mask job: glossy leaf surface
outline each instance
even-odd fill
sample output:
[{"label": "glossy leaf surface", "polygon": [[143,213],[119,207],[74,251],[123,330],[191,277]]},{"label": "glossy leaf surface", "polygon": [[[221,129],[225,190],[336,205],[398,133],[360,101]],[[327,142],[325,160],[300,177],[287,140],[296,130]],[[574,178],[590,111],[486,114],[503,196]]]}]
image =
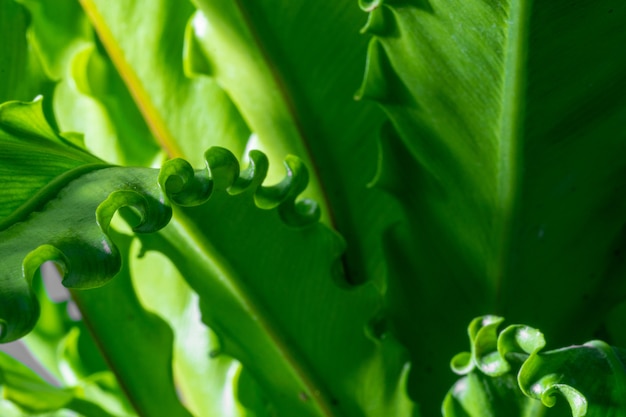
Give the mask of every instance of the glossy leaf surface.
[{"label": "glossy leaf surface", "polygon": [[[37,316],[38,306],[30,287],[33,272],[43,261],[54,260],[62,268],[64,285],[73,288],[88,288],[101,285],[119,271],[122,254],[110,236],[109,223],[119,207],[132,206],[140,215],[133,230],[146,232],[159,230],[170,220],[171,212],[167,201],[198,208],[183,209],[160,236],[142,237],[143,251],[155,250],[164,252],[183,271],[186,279],[199,296],[203,320],[211,326],[220,339],[219,353],[237,357],[263,385],[262,392],[271,400],[271,407],[281,414],[296,410],[303,415],[333,415],[337,408],[355,416],[368,409],[375,413],[409,412],[412,406],[402,393],[401,375],[404,364],[403,350],[391,340],[375,341],[367,337],[364,331],[369,319],[376,313],[378,294],[371,285],[351,292],[339,287],[341,269],[336,263],[342,249],[342,240],[316,221],[320,214],[315,204],[307,200],[295,200],[308,183],[307,171],[297,158],[289,157],[286,163],[288,173],[284,181],[272,186],[262,186],[268,167],[267,158],[257,150],[250,153],[250,167],[240,173],[238,163],[231,153],[221,148],[213,148],[206,152],[207,169],[196,171],[185,161],[178,159],[167,162],[158,173],[151,169],[110,167],[83,174],[70,182],[38,212],[2,231],[2,242],[13,249],[2,248],[6,289],[15,292],[14,304],[3,305],[4,339],[10,340],[31,329]],[[89,326],[103,336],[110,329],[116,332],[105,337],[110,340],[118,331],[134,332],[132,324],[111,325],[116,316],[125,317],[143,313],[140,306],[133,310],[132,289],[127,287],[121,293],[112,286],[91,299],[88,293],[75,295]],[[129,386],[131,398],[142,400],[148,393],[133,393],[133,373],[127,375],[129,349],[120,350],[113,342],[101,348]],[[388,390],[374,394],[367,386],[355,396],[351,380],[340,378],[344,371],[356,378],[380,378],[391,383]],[[108,316],[105,326],[98,311],[112,303],[105,298],[110,294],[124,294],[124,309]],[[249,234],[244,242],[229,241],[227,237],[239,229]],[[335,343],[351,332],[353,343],[348,350]],[[275,257],[292,260],[288,263],[267,263],[263,260]],[[156,345],[169,346],[172,342],[165,331],[165,339]],[[297,257],[310,250],[315,250],[311,257]],[[138,353],[146,353],[138,339]],[[189,262],[188,253],[195,253],[195,261]],[[321,312],[315,307],[322,303],[326,306]],[[263,276],[273,278],[268,282],[260,281]],[[148,410],[141,404],[136,404],[139,410]],[[169,360],[158,359],[165,366]]]},{"label": "glossy leaf surface", "polygon": [[[493,316],[485,316],[474,319],[468,328],[472,351],[459,354],[453,358],[451,366],[456,373],[467,376],[458,381],[450,391],[443,404],[443,413],[445,417],[466,416],[483,416],[516,415],[528,417],[539,416],[572,416],[577,417],[590,416],[623,416],[626,409],[626,368],[624,361],[626,354],[622,349],[612,347],[601,341],[592,341],[580,346],[572,346],[556,350],[544,351],[545,341],[542,333],[535,329],[521,325],[511,325],[499,332],[499,327],[504,319]],[[597,378],[600,374],[606,377]]]},{"label": "glossy leaf surface", "polygon": [[[493,312],[539,327],[551,336],[558,347],[590,339],[601,326],[609,310],[624,299],[623,264],[617,253],[623,248],[624,201],[625,99],[622,93],[626,63],[622,50],[626,37],[619,28],[626,16],[626,8],[621,1],[582,2],[476,1],[428,1],[406,2],[387,1],[361,2],[370,15],[365,31],[373,36],[361,96],[381,103],[391,122],[383,132],[383,164],[376,184],[396,196],[405,209],[406,221],[387,235],[389,275],[389,303],[399,339],[409,347],[414,363],[411,385],[421,404],[451,383],[430,368],[441,369],[462,332],[458,318]],[[414,332],[414,317],[437,317]],[[422,389],[425,377],[432,382]],[[437,413],[435,406],[426,413]]]},{"label": "glossy leaf surface", "polygon": [[[5,103],[0,108],[0,139],[2,143],[0,150],[0,173],[3,179],[3,192],[0,198],[0,230],[5,229],[11,224],[29,214],[52,196],[74,176],[105,165],[101,161],[73,144],[53,131],[44,117],[41,101],[31,103]],[[36,159],[43,165],[34,169],[32,159]]]},{"label": "glossy leaf surface", "polygon": [[[444,413],[571,416],[566,400],[549,409],[527,396],[532,387],[557,388],[576,403],[576,392],[586,391],[587,413],[613,413],[621,392],[620,351],[598,343],[576,345],[601,336],[611,344],[626,343],[623,247],[626,123],[624,91],[626,7],[621,0],[578,1],[470,0],[377,0],[356,2],[196,1],[133,1],[123,6],[102,0],[6,1],[0,3],[0,32],[12,45],[0,51],[1,99],[28,99],[45,92],[45,104],[9,104],[0,110],[0,179],[8,191],[0,196],[0,247],[3,263],[1,316],[12,339],[32,328],[37,308],[29,284],[40,262],[53,257],[65,268],[67,285],[97,286],[118,272],[119,276],[100,293],[75,291],[74,296],[106,359],[139,415],[188,415],[174,394],[176,389],[193,415],[272,416],[292,415],[333,416],[437,415],[446,390],[455,382],[446,364],[463,343],[463,325],[470,318],[490,311],[543,329],[556,350],[537,352],[539,336],[528,326],[507,332],[505,361],[492,354],[499,341],[497,322],[473,324],[471,353],[455,358],[455,369],[465,374],[444,402]],[[157,234],[132,237],[130,229],[116,235],[107,224],[120,205],[144,204],[162,213],[155,230],[169,221],[169,200],[174,205],[172,222]],[[160,171],[107,165],[160,166],[166,156],[186,159],[167,162]],[[207,147],[224,146],[251,165],[242,171],[231,153]],[[56,333],[38,350],[71,340]],[[526,370],[521,395],[513,372],[520,366]],[[84,133],[85,153],[79,134],[59,134],[48,125]],[[150,400],[151,391],[164,399],[163,411]],[[114,336],[125,332],[132,349]],[[580,365],[597,362],[587,376]],[[151,375],[150,384],[140,385],[141,375]],[[525,346],[524,331],[537,339]],[[132,371],[132,357],[144,358]],[[71,271],[66,258],[78,259]]]}]

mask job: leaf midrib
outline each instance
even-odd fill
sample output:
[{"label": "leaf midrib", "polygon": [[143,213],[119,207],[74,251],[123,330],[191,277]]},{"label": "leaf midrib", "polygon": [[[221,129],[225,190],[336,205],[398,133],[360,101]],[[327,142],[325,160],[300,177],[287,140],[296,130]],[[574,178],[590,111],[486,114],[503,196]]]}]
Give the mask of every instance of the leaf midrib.
[{"label": "leaf midrib", "polygon": [[521,170],[523,166],[522,153],[523,144],[521,140],[523,134],[524,106],[523,100],[526,83],[527,31],[531,5],[531,0],[511,0],[503,65],[502,109],[499,122],[497,185],[497,211],[499,218],[495,228],[496,235],[494,261],[494,270],[489,272],[496,282],[497,303],[501,302],[501,294],[503,282],[506,278],[511,252],[513,223],[517,213],[522,181]]},{"label": "leaf midrib", "polygon": [[141,81],[126,59],[122,50],[117,43],[112,33],[106,24],[105,20],[97,9],[93,0],[79,0],[82,7],[98,35],[108,54],[115,67],[123,80],[148,126],[153,135],[169,157],[171,158],[184,156],[182,152],[166,123],[151,100]]}]

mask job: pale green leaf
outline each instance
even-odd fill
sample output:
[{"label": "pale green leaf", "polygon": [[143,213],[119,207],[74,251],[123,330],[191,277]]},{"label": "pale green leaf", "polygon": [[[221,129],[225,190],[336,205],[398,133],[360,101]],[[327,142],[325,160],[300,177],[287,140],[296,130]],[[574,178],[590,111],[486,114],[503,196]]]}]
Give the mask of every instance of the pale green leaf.
[{"label": "pale green leaf", "polygon": [[129,260],[128,256],[131,239],[125,235],[114,232],[114,239],[123,258],[122,269],[111,283],[95,291],[73,291],[73,296],[81,310],[86,324],[99,344],[103,354],[138,415],[155,415],[190,416],[190,414],[180,403],[177,395],[172,373],[173,341],[172,329],[160,318],[145,310],[139,301],[129,274]]},{"label": "pale green leaf", "polygon": [[96,417],[106,417],[121,416],[121,414],[113,414],[108,410],[105,403],[104,407],[96,402],[84,399],[83,394],[86,387],[62,388],[52,386],[27,367],[4,353],[0,351],[0,386],[4,398],[14,404],[27,415],[40,415],[47,412],[52,412],[63,409],[71,410],[81,414]]},{"label": "pale green leaf", "polygon": [[262,392],[255,381],[242,381],[242,365],[236,360],[220,352],[219,338],[201,322],[198,296],[191,289],[173,263],[159,252],[142,250],[139,239],[135,239],[130,260],[133,281],[139,299],[145,307],[166,319],[168,323],[175,333],[173,367],[179,389],[184,393],[184,400],[190,410],[195,416],[252,417],[268,416],[267,399],[258,398]]},{"label": "pale green leaf", "polygon": [[[198,167],[203,163],[202,152],[210,146],[218,145],[227,147],[237,154],[242,155],[249,134],[249,130],[228,98],[214,81],[206,77],[186,78],[182,63],[184,28],[193,11],[190,3],[166,0],[133,2],[121,7],[110,2],[85,0],[81,3],[119,75],[124,82],[155,139],[169,157],[183,157]],[[87,79],[92,86],[98,86],[99,73],[80,72],[75,75],[80,83]],[[128,131],[124,131],[124,118],[114,118],[116,128],[128,135],[127,140],[133,140]],[[118,105],[124,110],[129,104],[121,100]],[[98,100],[107,99],[97,92],[93,93]],[[75,111],[75,118],[79,116]]]}]

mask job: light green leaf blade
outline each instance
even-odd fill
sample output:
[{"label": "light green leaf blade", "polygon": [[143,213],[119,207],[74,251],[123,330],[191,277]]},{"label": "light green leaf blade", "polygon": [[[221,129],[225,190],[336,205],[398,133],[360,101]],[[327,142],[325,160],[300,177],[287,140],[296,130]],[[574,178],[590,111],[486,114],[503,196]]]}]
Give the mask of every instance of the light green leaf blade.
[{"label": "light green leaf blade", "polygon": [[132,241],[127,235],[115,233],[115,241],[123,257],[122,269],[111,283],[95,291],[73,291],[73,295],[83,315],[86,324],[99,346],[111,369],[119,379],[121,385],[138,414],[147,416],[163,414],[175,416],[192,416],[180,403],[174,385],[172,370],[173,338],[172,329],[162,320],[144,309],[139,301],[130,277],[128,252]]},{"label": "light green leaf blade", "polygon": [[329,221],[349,243],[344,258],[347,281],[354,284],[374,280],[383,289],[383,267],[380,241],[382,230],[399,217],[396,207],[380,192],[366,187],[375,174],[378,148],[375,133],[382,120],[382,113],[369,103],[356,103],[353,98],[362,69],[367,40],[358,34],[357,29],[362,25],[363,17],[354,3],[320,2],[282,2],[278,8],[273,1],[194,1],[199,9],[190,23],[188,66],[200,62],[198,71],[204,69],[227,91],[258,138],[254,144],[269,155],[275,167],[270,173],[270,179],[280,175],[277,163],[287,152],[301,157],[311,169],[311,186],[307,194],[320,202],[324,220]]},{"label": "light green leaf blade", "polygon": [[139,239],[134,239],[129,261],[133,284],[137,290],[137,296],[145,307],[166,320],[174,332],[174,348],[173,367],[179,389],[183,393],[185,402],[191,412],[197,417],[220,415],[224,417],[257,417],[268,416],[267,399],[259,398],[261,391],[256,382],[251,380],[247,385],[242,380],[242,367],[240,363],[224,354],[220,354],[219,338],[202,323],[198,297],[191,289],[173,263],[159,252],[143,250]]},{"label": "light green leaf blade", "polygon": [[90,38],[90,28],[87,20],[73,0],[60,0],[53,3],[37,0],[14,0],[21,4],[30,12],[30,25],[27,32],[27,36],[30,46],[41,62],[44,71],[49,79],[57,81],[63,76],[64,68],[76,49],[80,48]]},{"label": "light green leaf blade", "polygon": [[[183,157],[199,167],[202,163],[202,151],[213,145],[225,146],[237,153],[242,153],[249,135],[249,130],[228,98],[216,83],[206,77],[188,78],[184,73],[182,64],[184,28],[193,10],[191,4],[167,0],[157,1],[140,1],[131,3],[122,8],[109,2],[87,0],[80,2],[95,29],[103,46],[129,91],[154,137],[166,154],[172,157]],[[98,74],[86,75],[93,77]]]},{"label": "light green leaf blade", "polygon": [[[1,340],[6,341],[14,340],[32,329],[39,314],[39,305],[30,284],[41,263],[50,260],[56,261],[63,274],[63,285],[74,288],[89,288],[102,285],[120,271],[121,255],[109,236],[109,223],[114,213],[122,206],[132,206],[141,216],[134,230],[152,231],[159,228],[169,221],[171,213],[157,184],[158,171],[149,169],[128,169],[108,167],[102,163],[86,165],[89,169],[73,168],[83,159],[89,162],[98,160],[55,134],[46,123],[37,104],[9,103],[2,108],[11,110],[5,112],[3,144],[8,162],[21,151],[26,155],[41,153],[60,162],[50,170],[51,182],[57,187],[51,191],[48,184],[39,185],[44,190],[38,190],[37,199],[31,199],[18,220],[13,222],[0,232],[1,292],[4,301],[0,305]],[[99,334],[110,334],[107,340],[115,341],[122,326],[132,334],[121,340],[125,344],[103,343],[104,354],[110,359],[115,371],[123,376],[133,403],[139,410],[153,413],[154,409],[176,415],[188,415],[176,396],[171,379],[171,332],[164,323],[149,315],[134,300],[132,290],[118,277],[121,288],[111,287],[108,292],[91,295],[96,299],[80,305],[91,327],[98,327]],[[152,344],[138,329],[150,330],[150,335],[160,338],[160,343]],[[29,178],[28,164],[24,164],[13,174]],[[141,360],[130,356],[125,341],[134,340],[133,348]],[[143,381],[145,369],[156,376],[148,382]],[[91,379],[93,370],[84,361],[81,365]],[[157,407],[152,399],[156,392],[161,399]],[[128,316],[136,316],[136,322],[126,323]],[[102,391],[94,388],[90,391],[95,395]],[[117,306],[113,314],[109,309],[113,305]],[[120,300],[125,300],[120,308],[117,304]],[[117,319],[119,326],[110,326]],[[87,406],[80,401],[78,407]],[[76,300],[85,301],[78,295]]]},{"label": "light green leaf blade", "polygon": [[93,154],[113,163],[134,166],[150,166],[160,162],[163,157],[162,151],[155,141],[132,98],[109,59],[97,46],[94,42],[76,51],[66,70],[66,77],[57,86],[54,93],[54,107],[60,128],[66,131],[80,132],[84,134],[85,145]]},{"label": "light green leaf blade", "polygon": [[60,130],[84,133],[85,146],[93,153],[110,162],[132,165],[152,165],[159,150],[129,93],[96,39],[79,3],[72,0],[64,0],[54,3],[38,0],[21,1],[30,12],[31,17],[28,27],[28,45],[23,46],[41,61],[50,77],[58,81],[54,89],[45,90],[45,95],[54,98],[46,102],[53,107]]},{"label": "light green leaf blade", "polygon": [[[428,368],[441,369],[460,333],[460,318],[495,311],[518,321],[533,323],[552,334],[558,346],[593,337],[611,307],[624,297],[622,261],[612,257],[622,246],[624,162],[621,156],[626,145],[623,85],[626,59],[621,51],[626,40],[620,28],[626,14],[624,3],[611,0],[573,5],[567,2],[550,2],[549,6],[527,1],[485,2],[448,2],[432,0],[415,2],[361,2],[370,15],[366,30],[372,36],[365,79],[359,95],[379,101],[392,122],[383,132],[383,165],[377,184],[397,197],[406,211],[407,221],[388,234],[386,241],[389,268],[393,277],[414,276],[414,280],[390,279],[389,301],[399,337],[411,349],[413,362],[412,391],[428,413],[437,413],[437,405],[428,400],[450,384],[441,373],[432,380]],[[414,333],[414,317],[437,316]],[[430,388],[418,389],[418,383],[428,376]]]},{"label": "light green leaf blade", "polygon": [[5,352],[0,352],[0,385],[5,399],[18,406],[20,410],[28,415],[39,415],[43,413],[52,412],[64,409],[95,417],[113,417],[114,415],[98,403],[82,398],[83,390],[87,387],[63,388],[55,387],[46,382],[28,367],[9,356]]},{"label": "light green leaf blade", "polygon": [[0,151],[0,175],[3,185],[3,192],[0,197],[0,230],[5,229],[14,222],[29,214],[30,210],[36,209],[42,204],[73,176],[104,166],[102,162],[53,131],[43,115],[41,100],[30,103],[20,102],[10,102],[0,105],[0,140],[2,144]]},{"label": "light green leaf blade", "polygon": [[[412,415],[416,411],[404,393],[405,352],[391,338],[376,340],[365,335],[367,324],[380,307],[378,294],[371,285],[349,290],[338,286],[341,280],[337,263],[343,245],[339,238],[319,223],[302,224],[301,216],[293,206],[293,200],[306,184],[300,180],[303,168],[290,159],[292,184],[284,186],[286,192],[261,186],[267,170],[267,161],[258,153],[251,153],[252,166],[239,175],[235,160],[221,151],[211,149],[207,154],[210,172],[222,173],[207,204],[177,211],[171,223],[157,235],[142,236],[143,250],[160,252],[169,257],[199,296],[202,318],[219,337],[221,353],[237,358],[258,382],[278,415],[330,416],[335,415],[374,416],[401,413]],[[163,167],[161,181],[174,201],[193,204],[199,183],[203,181],[200,171],[192,181],[182,169],[181,161],[172,161]],[[352,341],[349,348],[341,345],[346,338]],[[369,381],[355,388],[354,380]],[[246,236],[243,240],[227,238],[233,235]],[[285,259],[281,262],[268,262],[267,259]],[[262,210],[256,204],[274,208]],[[190,191],[183,191],[186,183]]]}]

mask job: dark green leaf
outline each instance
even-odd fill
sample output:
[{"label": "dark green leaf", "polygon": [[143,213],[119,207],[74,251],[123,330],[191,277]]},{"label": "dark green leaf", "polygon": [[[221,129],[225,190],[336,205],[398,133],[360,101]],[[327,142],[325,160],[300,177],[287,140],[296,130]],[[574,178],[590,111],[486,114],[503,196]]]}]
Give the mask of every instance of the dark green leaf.
[{"label": "dark green leaf", "polygon": [[[626,219],[624,192],[626,137],[625,55],[626,33],[620,29],[626,16],[626,5],[621,0],[532,2],[523,0],[491,1],[389,1],[361,2],[370,15],[365,31],[373,35],[361,96],[379,101],[392,123],[383,132],[383,164],[378,184],[395,195],[406,211],[406,220],[386,237],[389,272],[389,304],[398,336],[411,350],[414,368],[410,383],[421,404],[430,404],[451,383],[440,373],[430,374],[429,368],[441,369],[459,341],[461,317],[471,317],[490,311],[545,329],[560,347],[593,337],[611,308],[625,297],[623,262],[618,254],[624,244],[623,229]],[[420,332],[415,332],[415,317],[437,317],[420,324]],[[430,415],[438,412],[434,403],[423,410]]]}]

